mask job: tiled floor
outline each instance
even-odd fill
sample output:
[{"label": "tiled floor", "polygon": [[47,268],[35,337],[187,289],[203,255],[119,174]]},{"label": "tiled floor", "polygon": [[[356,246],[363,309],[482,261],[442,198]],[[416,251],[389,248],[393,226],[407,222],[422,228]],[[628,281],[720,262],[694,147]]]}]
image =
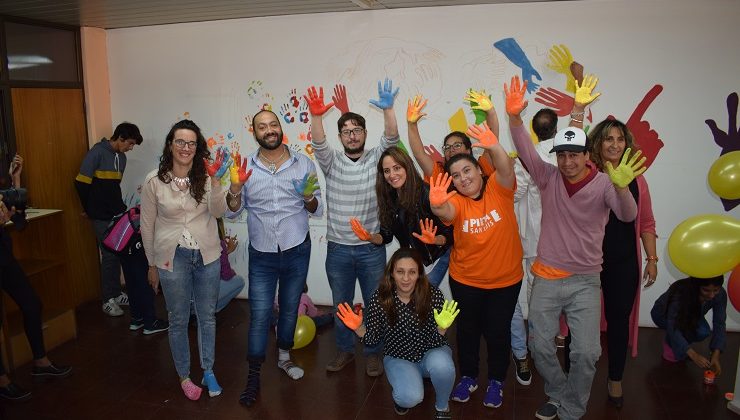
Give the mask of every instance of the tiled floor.
[{"label": "tiled floor", "polygon": [[[33,390],[33,398],[26,403],[14,404],[0,402],[0,419],[100,419],[104,420],[195,419],[401,419],[394,413],[390,387],[384,376],[376,379],[366,377],[361,359],[341,372],[329,374],[324,368],[334,353],[334,336],[331,328],[322,329],[309,347],[293,352],[294,360],[307,371],[304,379],[293,381],[277,368],[274,342],[270,347],[268,359],[262,370],[262,390],[259,403],[248,410],[236,402],[245,382],[247,368],[245,362],[248,307],[246,301],[234,301],[218,316],[216,374],[225,392],[217,398],[202,397],[197,403],[186,400],[180,391],[172,363],[166,333],[148,336],[128,331],[128,317],[112,318],[103,315],[98,304],[85,304],[77,310],[79,338],[51,351],[51,360],[74,365],[73,376],[63,380],[34,384],[30,379],[30,366],[21,367],[12,374],[21,386]],[[625,404],[621,412],[608,404],[606,392],[606,354],[599,362],[586,419],[600,420],[605,419],[738,419],[726,407],[724,393],[732,390],[740,340],[740,333],[729,334],[727,352],[722,358],[724,374],[718,378],[717,386],[707,387],[702,384],[700,370],[691,364],[668,364],[660,359],[662,336],[658,330],[646,328],[640,330],[640,356],[628,361],[624,380]],[[514,380],[512,366],[504,391],[504,405],[497,410],[482,406],[483,387],[474,393],[470,401],[465,404],[450,402],[454,419],[533,419],[536,408],[544,401],[542,379],[535,374],[532,385],[523,388]],[[427,383],[427,398],[403,419],[433,419],[433,388]],[[198,367],[195,329],[191,329],[194,380],[200,380],[201,372]],[[483,372],[478,380],[485,380]]]}]

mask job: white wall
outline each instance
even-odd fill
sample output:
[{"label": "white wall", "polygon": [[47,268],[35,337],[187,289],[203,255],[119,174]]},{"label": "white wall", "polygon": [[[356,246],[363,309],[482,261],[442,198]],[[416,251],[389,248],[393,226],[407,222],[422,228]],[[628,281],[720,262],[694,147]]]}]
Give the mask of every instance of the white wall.
[{"label": "white wall", "polygon": [[[665,246],[673,227],[688,217],[703,213],[727,214],[740,219],[738,207],[727,213],[707,186],[706,173],[720,152],[703,120],[711,118],[726,130],[728,118],[725,100],[729,93],[740,90],[738,42],[740,3],[734,0],[676,1],[608,1],[604,0],[353,12],[234,20],[113,30],[107,31],[113,123],[127,120],[139,124],[146,142],[131,153],[123,187],[130,200],[137,200],[136,190],[146,173],[156,167],[166,133],[173,122],[187,116],[199,124],[207,136],[223,136],[226,146],[236,142],[244,155],[257,148],[245,121],[267,102],[278,114],[296,90],[300,97],[310,84],[323,85],[328,98],[334,83],[346,84],[352,110],[368,118],[369,146],[375,145],[382,130],[382,114],[366,102],[376,95],[376,81],[388,75],[401,89],[395,108],[405,138],[404,112],[407,98],[419,92],[429,98],[428,116],[420,125],[424,143],[439,146],[448,129],[447,119],[462,107],[470,123],[474,118],[461,98],[469,87],[490,91],[500,115],[504,119],[502,84],[521,71],[491,44],[503,38],[515,38],[543,79],[542,86],[565,90],[565,77],[547,68],[549,47],[565,43],[587,72],[598,74],[601,97],[593,106],[594,123],[611,114],[625,121],[655,83],[665,88],[643,115],[665,144],[646,176],[651,189],[658,228],[659,282],[642,294],[641,323],[648,326],[650,305],[674,280],[684,276],[671,265]],[[332,302],[324,270],[325,247],[325,218],[311,221],[313,248],[309,280],[310,294],[319,304]],[[246,273],[246,225],[237,222],[226,227],[240,237],[242,246],[231,258],[237,272]],[[307,123],[282,124],[292,147],[305,152]],[[333,136],[338,111],[332,110],[324,120],[332,143],[339,144]],[[730,308],[727,326],[738,330],[740,314]],[[527,114],[531,117],[540,106],[531,95]],[[503,120],[502,141],[509,146],[509,133]]]}]

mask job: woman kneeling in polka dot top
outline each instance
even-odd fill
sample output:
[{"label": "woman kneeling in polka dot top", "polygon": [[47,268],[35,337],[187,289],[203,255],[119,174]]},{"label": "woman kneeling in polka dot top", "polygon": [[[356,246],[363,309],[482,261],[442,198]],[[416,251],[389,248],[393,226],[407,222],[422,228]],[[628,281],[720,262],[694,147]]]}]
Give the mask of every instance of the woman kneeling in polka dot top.
[{"label": "woman kneeling in polka dot top", "polygon": [[429,284],[420,254],[412,248],[400,248],[391,257],[377,290],[367,303],[367,315],[364,324],[362,310],[356,315],[346,302],[338,306],[338,317],[361,338],[362,343],[372,346],[385,341],[383,362],[388,380],[393,389],[392,394],[396,411],[400,416],[423,400],[423,378],[428,377],[436,390],[436,419],[451,419],[448,403],[456,375],[451,350],[446,341],[445,334],[459,312],[454,301],[450,302],[445,301],[442,292]]}]

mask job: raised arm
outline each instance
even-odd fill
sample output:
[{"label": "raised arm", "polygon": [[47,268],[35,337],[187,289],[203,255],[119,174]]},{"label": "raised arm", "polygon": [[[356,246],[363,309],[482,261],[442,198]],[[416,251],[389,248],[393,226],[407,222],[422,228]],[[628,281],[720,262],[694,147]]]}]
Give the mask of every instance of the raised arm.
[{"label": "raised arm", "polygon": [[9,172],[12,182],[12,186],[15,188],[21,188],[21,174],[23,167],[23,159],[20,155],[16,153],[10,165]]},{"label": "raised arm", "polygon": [[[469,102],[473,111],[485,112],[485,121],[490,129],[497,138],[499,137],[499,121],[495,110],[489,96],[483,91],[478,92],[471,89],[467,92],[467,96],[463,99],[468,102]],[[491,164],[495,167],[494,158],[487,149],[484,149],[484,154]]]},{"label": "raised arm", "polygon": [[492,131],[486,122],[481,126],[472,125],[468,128],[467,135],[479,141],[471,146],[484,148],[492,158],[495,171],[495,178],[498,184],[506,188],[512,188],[515,183],[515,177],[512,160],[500,144],[497,137]]},{"label": "raised arm", "polygon": [[316,87],[310,86],[304,98],[308,105],[311,116],[311,128],[312,144],[314,147],[314,152],[317,159],[322,170],[326,175],[331,167],[332,160],[331,155],[331,150],[326,143],[326,134],[323,125],[323,116],[333,105],[333,101],[328,104],[324,104],[323,87],[320,87],[317,94]]},{"label": "raised arm", "polygon": [[450,198],[457,194],[457,191],[447,192],[450,185],[451,185],[452,179],[445,171],[437,176],[437,178],[430,180],[430,188],[429,199],[432,212],[444,222],[452,221],[455,217],[456,213],[456,209],[449,201]]},{"label": "raised arm", "polygon": [[574,82],[576,88],[574,105],[571,111],[571,117],[569,126],[583,128],[583,122],[585,115],[585,108],[595,100],[602,93],[592,93],[598,81],[597,77],[593,75],[587,75],[580,84],[577,78]]},{"label": "raised arm", "polygon": [[422,111],[428,101],[421,95],[416,95],[413,99],[408,101],[407,111],[408,137],[409,144],[413,155],[416,161],[422,170],[424,178],[430,177],[433,173],[435,162],[426,152],[419,133],[418,126],[418,121],[426,115]]},{"label": "raised arm", "polygon": [[634,220],[637,214],[637,206],[633,196],[629,191],[628,186],[632,181],[636,177],[643,173],[647,168],[643,166],[646,159],[645,157],[640,158],[641,152],[639,150],[630,156],[631,149],[627,148],[618,167],[614,169],[610,161],[605,163],[605,169],[613,184],[616,195],[607,194],[607,204],[614,212],[616,217],[623,222],[629,222]]},{"label": "raised arm", "polygon": [[383,84],[378,80],[378,100],[371,99],[369,102],[379,108],[383,110],[384,122],[384,136],[389,139],[396,138],[399,136],[397,121],[393,107],[394,101],[399,91],[399,87],[393,90],[392,81],[388,78],[386,78]]}]

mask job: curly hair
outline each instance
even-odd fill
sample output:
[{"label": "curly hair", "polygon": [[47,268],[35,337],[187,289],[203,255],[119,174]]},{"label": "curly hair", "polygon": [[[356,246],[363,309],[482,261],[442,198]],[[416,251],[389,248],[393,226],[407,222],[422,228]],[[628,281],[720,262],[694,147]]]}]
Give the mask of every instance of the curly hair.
[{"label": "curly hair", "polygon": [[639,147],[636,143],[633,135],[627,126],[619,120],[613,119],[605,119],[599,123],[593,128],[589,130],[588,136],[587,147],[590,153],[590,160],[595,163],[598,169],[603,171],[605,163],[601,155],[601,149],[604,140],[608,138],[611,129],[616,128],[621,131],[625,139],[625,150],[630,147],[634,153]]},{"label": "curly hair", "polygon": [[431,287],[427,276],[425,272],[421,256],[418,251],[412,248],[399,248],[391,257],[385,269],[378,287],[378,293],[379,303],[386,315],[390,326],[394,326],[398,319],[398,315],[393,303],[393,291],[397,289],[393,276],[393,272],[398,261],[404,258],[409,258],[413,259],[417,266],[418,277],[413,291],[411,297],[411,302],[421,324],[426,323],[428,318],[431,307]]},{"label": "curly hair", "polygon": [[[409,224],[418,219],[418,208],[421,198],[421,193],[423,180],[416,170],[410,157],[403,151],[399,148],[394,146],[387,149],[381,154],[377,166],[376,183],[375,187],[378,200],[378,213],[381,226],[392,226],[396,207],[399,207],[405,211],[407,216],[406,219]],[[383,171],[383,161],[388,155],[406,171],[406,181],[399,191],[396,191],[385,179]]]},{"label": "curly hair", "polygon": [[161,156],[157,175],[158,179],[164,183],[169,183],[172,181],[173,155],[172,150],[175,133],[177,130],[184,129],[192,131],[196,134],[196,150],[188,176],[190,183],[190,193],[199,205],[204,199],[207,176],[205,164],[205,160],[209,160],[211,155],[208,149],[207,143],[199,127],[192,121],[187,119],[179,121],[173,125],[166,137],[164,148]]}]

